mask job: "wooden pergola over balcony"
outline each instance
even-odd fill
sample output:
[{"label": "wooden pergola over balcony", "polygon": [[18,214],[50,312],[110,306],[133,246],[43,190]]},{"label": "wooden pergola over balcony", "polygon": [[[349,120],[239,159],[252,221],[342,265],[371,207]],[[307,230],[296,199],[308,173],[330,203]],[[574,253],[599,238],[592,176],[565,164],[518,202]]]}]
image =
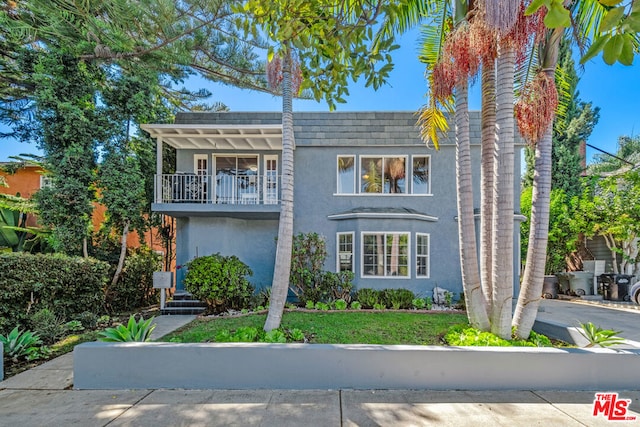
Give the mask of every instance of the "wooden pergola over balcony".
[{"label": "wooden pergola over balcony", "polygon": [[[236,177],[237,185],[227,185],[235,190],[221,188],[215,198],[210,188],[206,190],[208,181],[213,183],[215,177],[205,175],[193,177],[176,174],[170,176],[162,174],[163,156],[163,143],[180,150],[205,150],[222,152],[249,151],[280,151],[282,147],[282,124],[144,124],[140,127],[157,140],[156,184],[154,210],[172,212],[177,209],[182,213],[192,210],[186,204],[204,203],[211,207],[194,207],[193,210],[215,213],[219,210],[233,209],[230,205],[273,205],[265,209],[277,211],[279,203],[279,188],[278,177],[257,176],[253,177]],[[195,182],[202,182],[201,190],[197,195],[197,200],[185,190],[192,188]],[[247,206],[240,209],[262,210],[262,208]],[[179,209],[174,203],[183,203]],[[235,187],[242,188],[242,191],[237,191]],[[212,204],[221,206],[216,208]]]}]

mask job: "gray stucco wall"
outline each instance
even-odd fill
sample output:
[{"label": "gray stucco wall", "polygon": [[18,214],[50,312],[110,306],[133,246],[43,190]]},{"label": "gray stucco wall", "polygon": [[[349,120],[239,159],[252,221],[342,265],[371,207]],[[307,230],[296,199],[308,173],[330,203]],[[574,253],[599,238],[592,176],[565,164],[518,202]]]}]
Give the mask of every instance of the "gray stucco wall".
[{"label": "gray stucco wall", "polygon": [[[274,220],[247,220],[231,218],[191,217],[189,218],[177,218],[176,264],[182,266],[187,262],[195,257],[219,253],[226,256],[235,255],[252,269],[255,274],[248,279],[257,289],[271,284],[275,257],[275,238],[277,237],[278,221]],[[183,289],[182,282],[186,270],[182,267],[177,274],[177,289]]]},{"label": "gray stucco wall", "polygon": [[[427,296],[436,284],[457,293],[462,291],[458,252],[455,162],[455,140],[453,130],[441,140],[441,150],[428,149],[420,139],[414,112],[303,112],[294,114],[296,143],[295,160],[295,198],[294,232],[318,232],[326,237],[328,255],[325,268],[331,271],[336,269],[336,232],[354,232],[355,286],[377,288],[402,287]],[[277,231],[277,221],[205,217],[178,218],[177,263],[181,265],[196,256],[217,252],[236,255],[254,269],[255,275],[252,281],[258,286],[271,283]],[[337,155],[430,155],[431,195],[337,195]],[[361,276],[361,232],[410,232],[410,278],[374,278]],[[281,119],[280,113],[240,112],[236,113],[180,113],[176,118],[176,124],[278,124]],[[333,219],[327,217],[359,208],[370,209],[409,209],[436,218],[432,221],[394,217]],[[470,112],[471,127],[474,192],[474,206],[479,209],[480,155],[480,112]],[[430,235],[430,278],[415,278],[415,242],[416,232]],[[194,154],[214,154],[210,151],[178,150],[176,170],[192,171]],[[517,292],[519,267],[518,226],[516,222],[514,240],[514,288]],[[517,178],[514,192],[515,212],[519,212],[519,186]],[[515,176],[520,177],[520,150],[516,150]],[[280,154],[280,151],[260,152],[260,164],[264,154]],[[178,271],[178,283],[184,273]]]}]

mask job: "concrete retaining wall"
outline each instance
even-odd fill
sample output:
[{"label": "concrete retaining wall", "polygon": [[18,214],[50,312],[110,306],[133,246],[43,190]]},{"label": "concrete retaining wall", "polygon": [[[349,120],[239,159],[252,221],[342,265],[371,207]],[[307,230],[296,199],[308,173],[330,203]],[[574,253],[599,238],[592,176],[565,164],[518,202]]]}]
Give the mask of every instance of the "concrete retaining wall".
[{"label": "concrete retaining wall", "polygon": [[187,344],[165,343],[112,343],[92,342],[76,346],[74,350],[74,388],[79,389],[145,389],[168,388],[203,389],[336,389],[529,390],[622,390],[637,389],[637,374],[640,370],[640,350],[579,349],[529,348],[349,345],[233,343],[203,343]]}]

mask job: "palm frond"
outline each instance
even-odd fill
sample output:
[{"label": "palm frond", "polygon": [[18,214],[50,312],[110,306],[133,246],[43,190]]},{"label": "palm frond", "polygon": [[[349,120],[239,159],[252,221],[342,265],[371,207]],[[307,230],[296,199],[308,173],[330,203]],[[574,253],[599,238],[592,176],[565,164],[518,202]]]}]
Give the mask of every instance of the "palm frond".
[{"label": "palm frond", "polygon": [[440,136],[446,133],[449,129],[446,113],[452,114],[454,110],[453,99],[450,98],[441,103],[438,102],[431,96],[428,103],[420,109],[417,124],[418,122],[421,137],[427,146],[432,146],[437,150],[440,148]]},{"label": "palm frond", "polygon": [[439,5],[433,11],[433,17],[430,22],[421,26],[419,40],[420,48],[418,57],[420,61],[426,64],[428,73],[441,56],[445,40],[451,26],[451,15],[452,11],[450,6],[445,2],[437,4]]},{"label": "palm frond", "polygon": [[429,16],[433,14],[435,9],[443,2],[432,0],[406,0],[397,5],[392,5],[389,10],[384,21],[382,23],[380,29],[375,38],[376,44],[379,40],[393,36],[395,34],[402,34],[421,23]]}]

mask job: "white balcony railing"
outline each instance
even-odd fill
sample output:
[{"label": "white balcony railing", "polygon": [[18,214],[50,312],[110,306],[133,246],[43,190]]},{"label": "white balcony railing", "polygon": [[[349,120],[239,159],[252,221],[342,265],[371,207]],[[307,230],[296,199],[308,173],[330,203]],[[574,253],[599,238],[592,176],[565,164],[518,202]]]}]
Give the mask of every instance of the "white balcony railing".
[{"label": "white balcony railing", "polygon": [[164,174],[155,180],[155,199],[157,203],[196,203],[245,205],[256,204],[278,204],[280,200],[280,177],[276,175],[235,175],[221,174],[214,176],[183,173],[184,174]]}]

